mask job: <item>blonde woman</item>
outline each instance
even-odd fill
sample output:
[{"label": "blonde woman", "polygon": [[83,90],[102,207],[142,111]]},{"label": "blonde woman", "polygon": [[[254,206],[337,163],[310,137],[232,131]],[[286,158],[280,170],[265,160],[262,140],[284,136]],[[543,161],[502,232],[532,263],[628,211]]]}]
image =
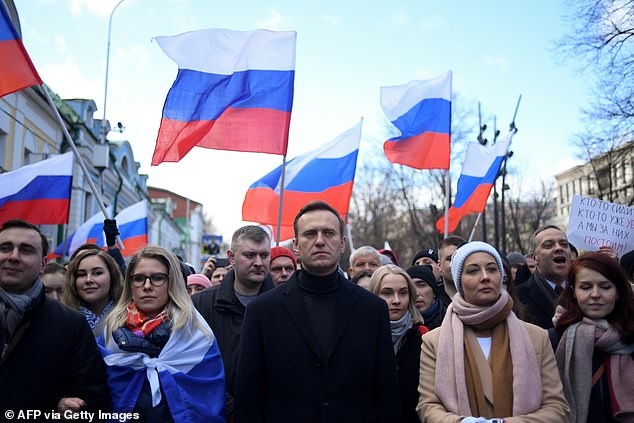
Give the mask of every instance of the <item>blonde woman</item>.
[{"label": "blonde woman", "polygon": [[96,337],[103,331],[103,323],[121,295],[122,289],[122,276],[117,263],[108,253],[97,247],[82,250],[72,257],[67,269],[64,290],[61,301],[68,306],[79,311],[85,318]]},{"label": "blonde woman", "polygon": [[114,413],[132,412],[134,418],[146,421],[210,422],[224,422],[224,372],[219,350],[213,333],[202,317],[196,312],[186,290],[185,283],[177,257],[158,246],[148,246],[136,254],[131,260],[127,269],[122,296],[108,317],[103,335],[98,339],[107,367]]},{"label": "blonde woman", "polygon": [[419,396],[418,391],[418,381],[422,333],[426,333],[427,329],[423,324],[423,320],[416,307],[416,288],[410,276],[401,268],[392,264],[387,264],[375,270],[369,282],[369,290],[384,300],[388,306],[392,336],[392,341],[398,369],[398,375],[401,398],[403,422],[419,423],[416,411]]}]

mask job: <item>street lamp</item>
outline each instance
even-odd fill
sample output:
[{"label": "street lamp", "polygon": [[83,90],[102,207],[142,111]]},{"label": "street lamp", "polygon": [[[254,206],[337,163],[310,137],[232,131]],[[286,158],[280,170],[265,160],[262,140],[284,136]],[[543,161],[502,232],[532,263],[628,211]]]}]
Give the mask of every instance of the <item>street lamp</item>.
[{"label": "street lamp", "polygon": [[101,143],[105,145],[107,132],[106,127],[106,113],[107,99],[108,85],[109,63],[110,48],[111,38],[111,33],[112,21],[114,13],[124,0],[119,0],[117,4],[113,8],[109,18],[108,33],[107,50],[106,61],[105,84],[104,97],[103,114],[103,118],[101,124]]}]

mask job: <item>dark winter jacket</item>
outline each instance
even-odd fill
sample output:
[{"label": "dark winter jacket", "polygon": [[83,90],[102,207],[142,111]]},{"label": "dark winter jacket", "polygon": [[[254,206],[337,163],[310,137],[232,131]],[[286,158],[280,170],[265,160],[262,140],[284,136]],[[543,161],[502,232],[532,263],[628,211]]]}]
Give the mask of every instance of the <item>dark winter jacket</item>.
[{"label": "dark winter jacket", "polygon": [[94,337],[85,319],[80,313],[46,297],[43,288],[35,304],[26,311],[10,339],[0,336],[0,351],[4,352],[0,361],[0,415],[5,416],[5,410],[40,410],[48,412],[57,411],[57,406],[61,398],[76,397],[86,401],[86,410],[93,412],[97,410],[108,411],[110,407],[110,394],[106,378],[105,365],[100,354]]},{"label": "dark winter jacket", "polygon": [[416,407],[418,403],[419,397],[418,389],[422,336],[420,328],[427,330],[420,324],[416,324],[406,332],[405,337],[396,355],[397,368],[403,414],[403,422],[408,423],[420,423],[416,411]]},{"label": "dark winter jacket", "polygon": [[[237,363],[242,325],[246,309],[236,297],[234,288],[235,274],[232,269],[225,277],[221,284],[204,290],[191,298],[196,308],[212,329],[218,343],[225,369],[226,397],[226,413],[228,417],[233,416],[233,398],[235,386],[235,375]],[[268,274],[261,287],[260,294],[274,288],[272,278]]]}]

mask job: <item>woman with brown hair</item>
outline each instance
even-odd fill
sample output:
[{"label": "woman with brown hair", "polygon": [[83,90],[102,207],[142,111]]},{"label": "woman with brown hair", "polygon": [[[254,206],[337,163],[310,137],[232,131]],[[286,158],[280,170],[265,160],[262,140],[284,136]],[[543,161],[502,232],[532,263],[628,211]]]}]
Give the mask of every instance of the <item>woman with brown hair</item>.
[{"label": "woman with brown hair", "polygon": [[63,303],[83,314],[96,336],[101,332],[103,322],[122,293],[122,276],[117,263],[106,251],[96,248],[89,248],[81,251],[74,255],[68,265],[64,292],[62,298]]},{"label": "woman with brown hair", "polygon": [[584,254],[572,262],[567,285],[558,301],[564,309],[554,329],[561,338],[556,344],[556,357],[566,396],[571,408],[571,423],[634,422],[634,308],[632,290],[624,273],[615,259],[602,252]]}]

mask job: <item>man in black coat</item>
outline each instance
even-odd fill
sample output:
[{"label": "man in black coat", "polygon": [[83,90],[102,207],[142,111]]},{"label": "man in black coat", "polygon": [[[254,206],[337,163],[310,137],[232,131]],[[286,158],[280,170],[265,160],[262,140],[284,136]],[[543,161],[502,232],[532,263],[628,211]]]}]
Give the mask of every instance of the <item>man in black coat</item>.
[{"label": "man in black coat", "polygon": [[225,277],[221,284],[202,291],[192,297],[195,306],[214,332],[223,360],[225,371],[226,395],[226,415],[229,422],[233,421],[235,374],[238,356],[242,325],[247,305],[260,294],[273,288],[273,283],[269,274],[270,254],[270,239],[267,233],[259,226],[249,225],[238,229],[233,233],[230,249],[227,253],[232,269]]},{"label": "man in black coat", "polygon": [[564,288],[571,263],[570,245],[564,232],[554,225],[550,225],[539,229],[531,236],[530,246],[532,255],[536,262],[536,269],[532,276],[524,283],[517,286],[516,293],[519,300],[525,305],[524,320],[546,329],[553,328],[552,319],[555,313],[556,302],[560,292]]},{"label": "man in black coat", "polygon": [[[82,315],[45,296],[44,287],[38,276],[46,263],[48,241],[34,225],[21,220],[8,220],[3,226],[0,232],[0,415],[9,418],[7,413],[13,412],[16,419],[20,418],[19,411],[34,410],[44,413],[36,417],[52,420],[75,419],[67,413],[89,413],[97,420],[96,410],[108,411],[110,407],[110,397],[106,377],[105,366],[90,328]],[[90,420],[89,414],[82,414],[80,418]]]},{"label": "man in black coat", "polygon": [[294,223],[295,236],[293,247],[302,267],[287,283],[261,296],[250,305],[245,316],[236,381],[235,412],[236,423],[278,422],[344,422],[348,423],[397,422],[401,420],[400,399],[387,307],[384,301],[346,280],[337,267],[345,247],[344,224],[337,211],[323,201],[308,203],[298,214]]}]

